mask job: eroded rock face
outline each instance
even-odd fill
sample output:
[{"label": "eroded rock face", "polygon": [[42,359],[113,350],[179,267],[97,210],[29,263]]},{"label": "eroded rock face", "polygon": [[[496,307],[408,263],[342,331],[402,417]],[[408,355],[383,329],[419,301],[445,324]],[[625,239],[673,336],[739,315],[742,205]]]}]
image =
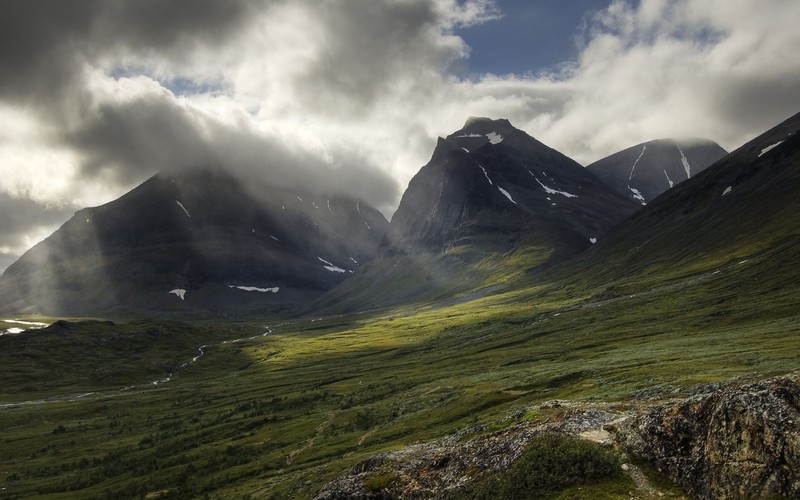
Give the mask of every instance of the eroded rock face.
[{"label": "eroded rock face", "polygon": [[616,429],[617,439],[624,448],[654,464],[694,498],[754,498],[776,496],[800,498],[800,371],[789,375],[755,383],[727,386],[708,395],[695,397],[681,402],[661,405],[627,420]]}]

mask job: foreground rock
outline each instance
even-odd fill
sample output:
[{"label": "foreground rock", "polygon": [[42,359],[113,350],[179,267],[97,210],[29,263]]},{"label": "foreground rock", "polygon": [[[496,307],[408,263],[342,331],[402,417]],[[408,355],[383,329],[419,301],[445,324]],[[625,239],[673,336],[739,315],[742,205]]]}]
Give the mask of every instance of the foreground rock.
[{"label": "foreground rock", "polygon": [[678,403],[661,405],[627,420],[616,429],[616,436],[623,447],[658,467],[694,498],[754,498],[780,496],[800,499],[800,372],[755,383],[728,386],[705,396],[697,396]]},{"label": "foreground rock", "polygon": [[[753,498],[782,496],[800,499],[800,371],[792,374],[758,382],[735,382],[705,386],[689,397],[668,402],[639,401],[625,404],[595,404],[555,401],[522,410],[494,425],[503,429],[492,432],[485,426],[475,427],[435,442],[418,444],[375,456],[357,464],[348,472],[319,491],[317,499],[447,498],[462,491],[478,478],[508,469],[521,455],[533,438],[545,432],[562,432],[610,446],[644,459],[670,478],[692,498]],[[639,490],[632,496],[646,498],[666,495],[649,486],[637,467],[627,464],[622,467],[633,478]]]}]

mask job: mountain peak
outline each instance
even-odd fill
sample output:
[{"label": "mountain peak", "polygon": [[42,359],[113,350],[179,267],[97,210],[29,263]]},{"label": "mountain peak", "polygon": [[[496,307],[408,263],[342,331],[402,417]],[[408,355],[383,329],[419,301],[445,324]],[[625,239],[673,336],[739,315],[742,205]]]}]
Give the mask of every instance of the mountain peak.
[{"label": "mountain peak", "polygon": [[586,168],[619,192],[634,199],[643,205],[648,203],[667,190],[697,174],[724,156],[727,152],[712,140],[698,138],[680,139],[664,138],[638,144],[590,164]]},{"label": "mountain peak", "polygon": [[497,119],[493,119],[486,117],[479,117],[471,116],[467,118],[462,130],[465,130],[471,128],[491,126],[495,126],[505,128],[515,128],[511,125],[510,121],[504,118]]}]

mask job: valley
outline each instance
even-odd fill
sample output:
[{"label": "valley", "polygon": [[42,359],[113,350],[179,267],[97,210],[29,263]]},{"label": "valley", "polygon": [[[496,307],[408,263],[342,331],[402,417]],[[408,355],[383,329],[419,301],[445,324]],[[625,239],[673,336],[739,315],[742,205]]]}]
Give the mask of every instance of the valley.
[{"label": "valley", "polygon": [[[501,121],[471,120],[453,139],[469,139],[466,153],[444,141],[418,186],[444,193],[430,207],[414,201],[376,249],[355,204],[354,221],[375,257],[342,283],[293,308],[253,314],[200,314],[191,289],[158,313],[167,290],[158,282],[161,296],[142,313],[107,304],[80,317],[9,315],[4,319],[51,324],[45,328],[0,336],[0,498],[299,498],[397,495],[414,486],[415,462],[385,461],[385,457],[448,457],[465,480],[435,479],[445,472],[420,471],[448,498],[471,497],[513,472],[508,458],[469,466],[465,450],[480,449],[501,457],[508,446],[520,452],[543,429],[600,437],[611,422],[628,433],[614,436],[613,460],[625,460],[631,475],[605,474],[582,487],[553,491],[574,498],[647,498],[655,489],[675,497],[729,491],[730,483],[710,485],[697,469],[692,483],[678,487],[689,463],[708,461],[706,455],[684,457],[636,435],[634,421],[654,427],[680,410],[686,428],[701,434],[699,398],[713,408],[725,387],[755,387],[766,395],[776,385],[789,396],[774,425],[790,432],[797,412],[792,385],[783,379],[761,380],[797,371],[800,348],[800,311],[797,307],[800,248],[799,114],[654,199],[627,219],[620,215],[636,203],[616,193],[561,199],[557,208],[547,196],[606,188],[588,172],[549,174],[547,184],[519,169],[520,162],[555,153],[530,138]],[[748,491],[792,494],[800,479],[790,474],[779,486],[763,478]],[[567,440],[556,448],[600,459],[601,452]],[[729,425],[748,435],[768,431],[744,418]],[[21,265],[11,275],[14,284],[25,280]],[[747,415],[760,407],[745,407],[725,415]],[[567,173],[575,167],[568,159],[555,156]],[[721,444],[737,452],[735,434]],[[619,201],[620,207],[596,213],[604,204]],[[408,197],[430,201],[424,189]],[[315,248],[325,248],[327,241],[314,237]],[[435,470],[451,471],[445,460]],[[499,178],[510,197],[496,187]]]}]

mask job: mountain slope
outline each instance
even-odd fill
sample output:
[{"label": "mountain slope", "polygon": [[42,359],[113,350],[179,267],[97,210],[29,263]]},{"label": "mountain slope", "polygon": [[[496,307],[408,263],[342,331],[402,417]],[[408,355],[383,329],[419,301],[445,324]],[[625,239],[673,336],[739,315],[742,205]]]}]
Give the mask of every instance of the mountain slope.
[{"label": "mountain slope", "polygon": [[697,174],[728,153],[713,141],[702,139],[679,141],[671,139],[662,139],[644,143],[631,147],[590,164],[586,168],[620,193],[633,199],[642,204],[649,203],[663,192]]},{"label": "mountain slope", "polygon": [[563,271],[574,275],[591,272],[592,279],[603,282],[625,279],[645,280],[654,275],[680,277],[709,271],[720,273],[735,269],[743,260],[752,271],[753,286],[764,286],[768,279],[778,287],[788,286],[798,275],[796,263],[800,257],[800,132],[800,113],[752,140],[688,181],[667,192],[619,226],[579,259],[580,265],[566,267]]},{"label": "mountain slope", "polygon": [[561,261],[585,249],[638,208],[636,203],[615,192],[579,164],[514,127],[506,120],[470,118],[462,129],[439,140],[431,159],[412,179],[391,222],[388,236],[376,260],[325,298],[322,303],[360,309],[391,304],[422,298],[445,297],[504,282],[509,273],[519,272],[524,266],[539,265]]},{"label": "mountain slope", "polygon": [[117,200],[102,206],[82,210],[51,236],[33,248],[7,269],[0,281],[0,303],[5,310],[81,314],[105,309],[154,310],[216,307],[234,310],[250,303],[256,308],[272,304],[271,308],[306,301],[335,286],[373,255],[389,224],[377,210],[358,201],[339,196],[315,195],[248,181],[240,181],[220,170],[205,169],[154,177]]}]

